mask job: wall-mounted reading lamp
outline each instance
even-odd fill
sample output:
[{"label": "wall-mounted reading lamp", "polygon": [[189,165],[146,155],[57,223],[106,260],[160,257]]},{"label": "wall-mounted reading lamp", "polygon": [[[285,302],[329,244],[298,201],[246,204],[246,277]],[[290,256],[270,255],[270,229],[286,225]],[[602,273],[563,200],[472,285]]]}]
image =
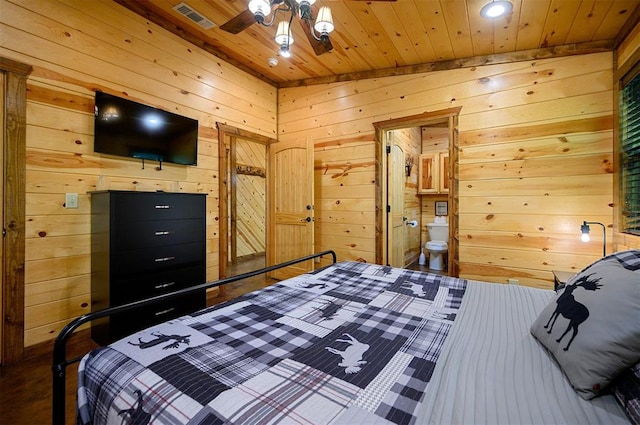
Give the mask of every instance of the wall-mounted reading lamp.
[{"label": "wall-mounted reading lamp", "polygon": [[583,221],[583,223],[581,226],[581,240],[584,242],[589,242],[590,238],[589,234],[590,230],[589,224],[596,224],[602,226],[603,230],[603,256],[606,256],[606,228],[604,224],[599,222],[593,222]]}]

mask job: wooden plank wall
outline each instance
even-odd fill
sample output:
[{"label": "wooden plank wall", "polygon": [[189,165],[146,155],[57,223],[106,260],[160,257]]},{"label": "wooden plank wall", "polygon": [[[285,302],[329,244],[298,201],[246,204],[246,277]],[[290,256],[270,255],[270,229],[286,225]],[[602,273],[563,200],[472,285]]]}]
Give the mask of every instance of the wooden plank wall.
[{"label": "wooden plank wall", "polygon": [[262,174],[266,169],[266,145],[236,138],[236,162],[244,170],[238,172],[235,184],[237,200],[236,209],[237,230],[236,235],[236,257],[243,257],[265,253],[266,231],[266,174]]},{"label": "wooden plank wall", "polygon": [[[53,338],[66,321],[90,310],[90,191],[95,190],[99,175],[107,188],[139,191],[172,190],[207,193],[207,280],[218,278],[218,144],[215,122],[220,121],[271,137],[275,136],[276,108],[276,89],[244,73],[152,24],[110,0],[40,0],[0,0],[0,55],[33,66],[34,70],[28,80],[27,119],[25,322],[25,347]],[[163,165],[162,172],[148,161],[144,170],[139,161],[93,154],[93,98],[95,90],[102,90],[194,118],[199,120],[198,166]],[[63,206],[66,192],[79,193],[79,209],[67,209]]]},{"label": "wooden plank wall", "polygon": [[314,196],[315,220],[314,224],[316,252],[326,249],[334,249],[339,259],[374,262],[375,240],[375,186],[374,137],[371,133],[365,137],[338,138],[315,143],[314,174]]},{"label": "wooden plank wall", "polygon": [[[460,140],[459,220],[460,276],[504,283],[510,277],[517,278],[521,284],[551,288],[553,269],[578,270],[597,258],[601,252],[601,239],[594,228],[592,243],[583,245],[579,238],[580,225],[584,219],[612,224],[612,130],[613,126],[612,53],[599,53],[402,76],[281,89],[279,93],[279,115],[278,133],[281,141],[310,137],[316,144],[316,156],[323,156],[325,147],[332,146],[332,158],[354,158],[354,140],[359,140],[358,161],[364,163],[374,161],[372,123],[457,106],[462,106],[459,122]],[[349,196],[349,205],[359,205],[359,210],[339,217],[344,230],[339,241],[322,237],[316,239],[316,249],[337,248],[340,259],[374,259],[375,197],[373,185],[361,188],[360,183],[336,185],[317,181],[316,192],[331,191],[316,208],[317,217],[336,217],[341,199]],[[363,230],[357,239],[371,241],[365,248],[348,232],[356,227]],[[317,223],[318,233],[324,236],[323,221]]]}]

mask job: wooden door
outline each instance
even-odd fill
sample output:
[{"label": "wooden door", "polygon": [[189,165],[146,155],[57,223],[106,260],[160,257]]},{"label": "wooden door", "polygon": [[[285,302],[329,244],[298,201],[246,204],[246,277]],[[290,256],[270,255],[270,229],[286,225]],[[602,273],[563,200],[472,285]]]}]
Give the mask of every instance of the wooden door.
[{"label": "wooden door", "polygon": [[439,193],[449,193],[449,182],[450,178],[449,173],[449,152],[448,151],[444,152],[439,152],[439,166],[438,179]]},{"label": "wooden door", "polygon": [[[269,172],[268,179],[269,185],[268,206],[269,212],[268,265],[277,264],[303,256],[312,254],[314,249],[313,172],[313,145],[310,140],[296,142],[279,142],[271,145],[269,155]],[[308,261],[275,271],[270,276],[279,279],[285,279],[313,269],[313,261]]]},{"label": "wooden door", "polygon": [[419,157],[418,193],[436,193],[438,190],[438,174],[436,168],[437,154],[433,153],[422,153]]},{"label": "wooden door", "polygon": [[388,205],[390,206],[389,219],[390,227],[388,243],[389,249],[389,253],[388,264],[395,267],[404,267],[404,248],[405,244],[404,239],[406,218],[404,208],[404,152],[402,148],[394,143],[391,148],[388,165]]}]

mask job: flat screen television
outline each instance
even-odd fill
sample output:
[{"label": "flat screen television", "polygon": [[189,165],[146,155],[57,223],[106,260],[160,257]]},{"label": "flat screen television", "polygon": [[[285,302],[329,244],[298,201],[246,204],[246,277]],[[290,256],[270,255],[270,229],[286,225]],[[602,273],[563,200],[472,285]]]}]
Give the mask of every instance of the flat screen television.
[{"label": "flat screen television", "polygon": [[197,157],[198,121],[190,118],[101,92],[96,92],[95,101],[95,122],[94,151],[99,153],[157,161],[161,163],[165,162],[188,165],[196,165]]}]

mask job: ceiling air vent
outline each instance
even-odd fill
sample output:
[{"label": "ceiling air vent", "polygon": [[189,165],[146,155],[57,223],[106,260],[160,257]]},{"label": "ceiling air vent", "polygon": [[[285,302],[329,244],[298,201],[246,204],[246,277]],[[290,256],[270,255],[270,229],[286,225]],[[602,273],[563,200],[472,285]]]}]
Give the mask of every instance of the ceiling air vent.
[{"label": "ceiling air vent", "polygon": [[173,7],[173,9],[190,20],[207,30],[215,27],[217,25],[210,20],[206,18],[201,14],[183,2]]}]

